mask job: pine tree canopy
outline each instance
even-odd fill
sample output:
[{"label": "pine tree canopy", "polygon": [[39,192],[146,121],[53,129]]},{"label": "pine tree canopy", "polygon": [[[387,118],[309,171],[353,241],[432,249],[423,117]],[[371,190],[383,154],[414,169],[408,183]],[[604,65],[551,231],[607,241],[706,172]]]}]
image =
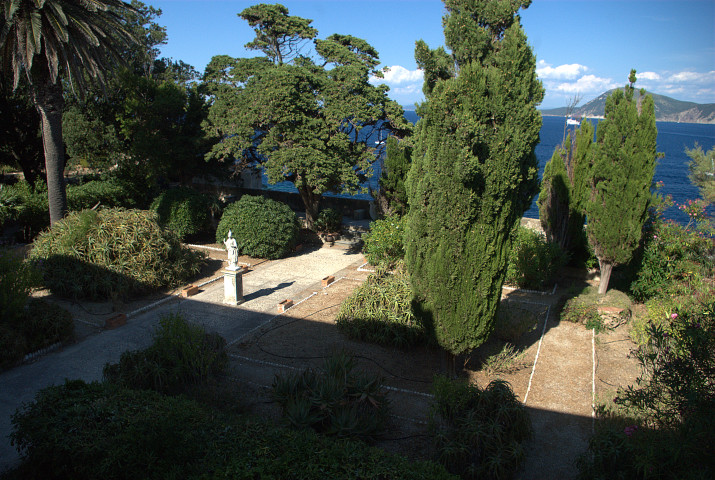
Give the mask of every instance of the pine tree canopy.
[{"label": "pine tree canopy", "polygon": [[[206,68],[205,83],[212,102],[209,112],[209,130],[222,140],[213,148],[207,158],[243,162],[242,166],[255,162],[260,163],[270,182],[289,181],[294,183],[305,205],[308,225],[317,217],[321,195],[329,191],[351,193],[361,192],[361,183],[372,174],[372,164],[375,159],[374,143],[360,132],[372,129],[376,138],[380,128],[399,131],[410,130],[402,108],[387,97],[388,86],[369,83],[370,76],[382,77],[382,72],[376,70],[379,60],[377,51],[364,40],[348,35],[334,34],[324,39],[314,39],[318,32],[310,26],[310,20],[289,16],[286,8],[279,5],[256,5],[239,14],[255,28],[256,38],[249,46],[265,52],[267,57],[235,59],[227,56],[216,56]],[[296,53],[297,45],[307,38],[313,39],[317,60]]]},{"label": "pine tree canopy", "polygon": [[536,108],[543,98],[543,87],[536,77],[535,58],[520,24],[518,10],[529,5],[530,1],[498,0],[487,1],[445,0],[447,13],[443,20],[446,44],[452,56],[443,49],[431,50],[421,41],[417,43],[415,53],[418,65],[425,70],[426,101],[417,108],[421,119],[417,126],[415,148],[407,185],[410,208],[406,241],[407,262],[415,295],[425,316],[432,320],[438,343],[453,355],[468,351],[484,342],[491,332],[505,274],[511,235],[537,191],[537,161],[533,150],[538,142],[541,118]]}]

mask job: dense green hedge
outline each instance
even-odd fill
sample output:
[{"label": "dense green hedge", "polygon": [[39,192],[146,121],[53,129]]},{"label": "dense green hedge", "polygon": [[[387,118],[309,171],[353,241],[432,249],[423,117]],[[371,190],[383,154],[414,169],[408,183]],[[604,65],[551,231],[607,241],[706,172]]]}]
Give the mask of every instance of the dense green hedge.
[{"label": "dense green hedge", "polygon": [[104,299],[179,285],[200,270],[201,255],[183,247],[176,235],[161,228],[157,223],[154,214],[148,211],[116,209],[102,209],[71,213],[51,229],[43,232],[36,239],[30,257],[40,267],[47,287],[58,295],[77,298]]},{"label": "dense green hedge", "polygon": [[218,209],[218,202],[213,200],[208,196],[189,188],[176,188],[161,193],[152,203],[149,209],[157,213],[160,225],[174,232],[183,240],[191,239],[208,234],[212,230],[211,215],[212,208]]},{"label": "dense green hedge", "polygon": [[299,221],[294,212],[286,205],[277,201],[259,196],[244,195],[236,202],[228,206],[224,211],[216,231],[216,241],[222,244],[230,229],[237,242],[239,252],[250,256],[271,259],[277,259],[288,255],[297,243],[299,231]]},{"label": "dense green hedge", "polygon": [[309,430],[296,431],[276,427],[263,420],[252,417],[227,417],[183,397],[168,397],[149,390],[128,390],[109,383],[85,383],[81,381],[68,381],[63,385],[46,388],[37,394],[34,401],[13,416],[12,438],[24,461],[16,476],[20,478],[66,479],[162,479],[171,478],[194,479],[254,478],[329,479],[454,479],[441,467],[431,462],[411,462],[406,459],[366,445],[362,442],[321,437]]},{"label": "dense green hedge", "polygon": [[[50,223],[47,185],[39,179],[33,189],[26,181],[21,181],[13,185],[3,185],[0,194],[0,227],[7,223],[16,222],[22,229],[22,240],[28,242],[43,230],[49,227]],[[136,206],[135,198],[127,184],[115,178],[111,177],[105,180],[93,180],[77,185],[67,185],[67,192],[68,211],[80,211],[98,206],[109,207],[126,207],[130,208]]]},{"label": "dense green hedge", "polygon": [[547,241],[543,234],[522,226],[517,229],[509,256],[505,281],[510,284],[529,289],[541,289],[550,285],[559,269],[565,265],[568,260],[567,254],[555,243]]},{"label": "dense green hedge", "polygon": [[392,267],[405,256],[404,241],[406,222],[406,217],[401,217],[395,215],[379,220],[373,221],[370,225],[370,231],[362,237],[364,241],[363,252],[369,263],[373,265],[378,265],[383,264],[389,268]]},{"label": "dense green hedge", "polygon": [[340,231],[342,224],[342,214],[334,209],[328,208],[321,210],[313,226],[315,231],[323,233],[336,233]]},{"label": "dense green hedge", "polygon": [[79,185],[68,185],[67,190],[68,209],[71,211],[77,211],[92,208],[98,205],[105,207],[134,207],[135,203],[128,190],[125,184],[114,178],[104,180],[92,180]]}]

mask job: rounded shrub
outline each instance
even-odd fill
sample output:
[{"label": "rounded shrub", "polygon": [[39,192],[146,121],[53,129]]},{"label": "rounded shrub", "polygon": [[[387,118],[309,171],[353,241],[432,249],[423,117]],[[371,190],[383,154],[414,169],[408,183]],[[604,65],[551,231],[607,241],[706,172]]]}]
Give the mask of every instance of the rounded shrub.
[{"label": "rounded shrub", "polygon": [[299,222],[297,216],[286,204],[259,196],[244,195],[236,202],[225,208],[216,232],[216,241],[222,244],[230,229],[236,240],[239,252],[250,256],[271,259],[277,259],[285,256],[291,252],[297,242],[299,231]]},{"label": "rounded shrub", "polygon": [[97,211],[87,210],[70,214],[36,239],[30,257],[41,270],[45,284],[52,292],[61,296],[76,298],[105,299],[143,293],[162,288],[179,285],[199,271],[204,255],[183,247],[175,234],[159,227],[154,212],[119,209],[102,209]]},{"label": "rounded shrub", "polygon": [[210,435],[218,433],[217,424],[211,411],[186,398],[163,396],[153,391],[124,389],[109,383],[86,383],[77,380],[40,390],[32,403],[25,406],[13,416],[14,431],[12,437],[23,458],[32,478],[115,479],[146,478],[185,478],[200,471],[201,460],[207,454]]},{"label": "rounded shrub", "polygon": [[314,227],[315,231],[323,233],[332,233],[339,232],[342,224],[342,214],[334,209],[328,208],[321,210],[317,218],[314,222]]},{"label": "rounded shrub", "polygon": [[405,257],[405,253],[403,244],[404,240],[406,217],[401,217],[394,215],[380,220],[373,221],[370,225],[370,231],[362,237],[364,242],[363,249],[363,253],[370,264],[374,265],[378,265],[382,264],[390,268]]},{"label": "rounded shrub", "polygon": [[168,190],[159,195],[151,204],[150,209],[157,213],[160,225],[174,232],[183,240],[195,238],[210,232],[212,228],[211,217],[211,209],[218,209],[217,203],[208,196],[189,188],[182,187]]},{"label": "rounded shrub", "polygon": [[525,227],[520,226],[513,241],[510,253],[505,282],[525,289],[541,289],[546,287],[553,279],[558,270],[569,260],[566,255],[556,243],[548,242],[543,234]]}]

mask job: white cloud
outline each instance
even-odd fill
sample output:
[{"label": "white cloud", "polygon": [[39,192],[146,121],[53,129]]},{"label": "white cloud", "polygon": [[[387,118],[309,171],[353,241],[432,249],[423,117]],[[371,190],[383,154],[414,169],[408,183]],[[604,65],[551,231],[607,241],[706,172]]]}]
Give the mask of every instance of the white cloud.
[{"label": "white cloud", "polygon": [[684,87],[680,86],[670,85],[664,85],[660,87],[660,93],[662,93],[668,95],[672,95],[682,93],[686,92],[685,91]]},{"label": "white cloud", "polygon": [[578,77],[578,76],[589,69],[586,66],[578,64],[565,64],[554,67],[541,59],[537,64],[537,75],[542,79],[573,79]]},{"label": "white cloud", "polygon": [[422,92],[421,85],[414,84],[402,87],[396,87],[391,89],[391,93],[398,95],[409,95]]},{"label": "white cloud", "polygon": [[668,81],[675,83],[688,83],[703,84],[707,83],[711,84],[715,83],[715,71],[705,72],[701,73],[699,72],[686,71],[675,73],[669,76]]},{"label": "white cloud", "polygon": [[397,65],[388,67],[388,70],[384,72],[384,78],[371,77],[371,81],[374,83],[385,83],[389,85],[399,85],[417,82],[422,82],[423,78],[423,71],[419,69],[413,70],[409,70],[399,65]]},{"label": "white cloud", "polygon": [[619,85],[614,83],[611,79],[598,77],[594,75],[584,75],[575,82],[567,83],[563,83],[556,85],[555,89],[562,92],[571,93],[601,93],[607,90],[614,88]]},{"label": "white cloud", "polygon": [[636,75],[638,80],[649,80],[656,81],[661,79],[661,77],[658,73],[652,72],[641,72]]}]

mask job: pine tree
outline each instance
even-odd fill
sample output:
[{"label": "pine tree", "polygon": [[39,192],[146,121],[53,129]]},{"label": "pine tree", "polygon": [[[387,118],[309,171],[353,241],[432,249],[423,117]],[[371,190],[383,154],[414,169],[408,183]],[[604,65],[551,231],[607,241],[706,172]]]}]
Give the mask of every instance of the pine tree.
[{"label": "pine tree", "polygon": [[543,98],[543,87],[536,77],[534,56],[520,24],[518,10],[529,5],[531,1],[499,0],[483,1],[445,0],[446,14],[443,20],[446,44],[451,51],[451,56],[443,49],[429,50],[422,40],[416,46],[417,64],[425,70],[425,102],[419,106],[415,151],[407,183],[409,207],[406,247],[406,258],[417,302],[424,316],[432,321],[437,341],[448,352],[454,355],[469,351],[484,342],[491,332],[506,270],[511,236],[537,190],[537,161],[533,150],[538,142],[541,119],[536,107]]},{"label": "pine tree", "polygon": [[584,121],[581,127],[574,132],[573,136],[569,134],[562,145],[557,146],[550,160],[545,166],[538,201],[540,221],[548,240],[558,243],[563,250],[571,255],[572,260],[584,260],[587,254],[587,241],[584,228],[585,215],[584,210],[594,134],[594,127],[590,122]]},{"label": "pine tree", "polygon": [[601,277],[599,287],[599,294],[606,294],[613,267],[628,262],[641,240],[651,198],[651,187],[657,158],[656,143],[657,132],[653,99],[641,92],[641,102],[634,99],[635,70],[631,70],[629,81],[624,90],[617,90],[607,98],[605,109],[605,119],[598,124],[595,149],[589,182],[591,191],[585,205],[588,238],[599,262]]}]

